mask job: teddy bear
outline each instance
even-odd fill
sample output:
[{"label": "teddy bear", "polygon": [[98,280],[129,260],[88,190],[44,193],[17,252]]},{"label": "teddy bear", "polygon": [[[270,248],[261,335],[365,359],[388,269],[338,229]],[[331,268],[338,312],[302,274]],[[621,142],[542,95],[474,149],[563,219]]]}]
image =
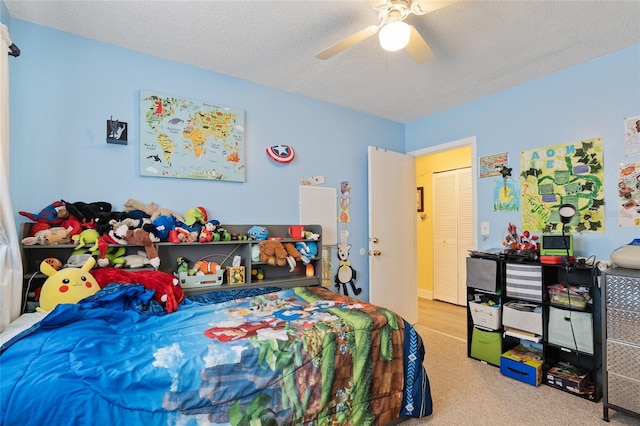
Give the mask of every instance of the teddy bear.
[{"label": "teddy bear", "polygon": [[274,266],[285,266],[287,263],[287,258],[288,254],[286,250],[280,242],[276,240],[265,240],[258,243],[260,248],[259,261],[265,262],[269,265]]}]

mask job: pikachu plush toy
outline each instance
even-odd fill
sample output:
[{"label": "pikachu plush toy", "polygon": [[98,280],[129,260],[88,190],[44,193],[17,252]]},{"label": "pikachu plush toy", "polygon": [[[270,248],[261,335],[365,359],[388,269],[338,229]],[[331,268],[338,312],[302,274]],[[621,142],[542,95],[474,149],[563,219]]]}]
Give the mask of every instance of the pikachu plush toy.
[{"label": "pikachu plush toy", "polygon": [[44,260],[40,265],[40,271],[48,276],[42,287],[40,294],[40,305],[36,310],[40,312],[48,312],[52,310],[59,304],[74,304],[87,297],[96,293],[100,288],[96,280],[89,272],[95,264],[95,258],[89,257],[85,263],[80,268],[74,267],[68,267],[58,270],[49,263]]}]

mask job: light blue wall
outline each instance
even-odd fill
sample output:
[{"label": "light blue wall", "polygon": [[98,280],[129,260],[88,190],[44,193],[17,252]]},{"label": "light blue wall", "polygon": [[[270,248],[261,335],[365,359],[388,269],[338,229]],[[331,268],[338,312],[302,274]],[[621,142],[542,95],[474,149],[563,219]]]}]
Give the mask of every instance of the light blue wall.
[{"label": "light blue wall", "polygon": [[[406,152],[472,136],[477,136],[477,158],[509,151],[509,162],[514,178],[520,174],[520,151],[598,137],[603,138],[606,214],[605,233],[583,233],[574,236],[577,254],[583,256],[595,255],[606,260],[614,249],[640,236],[640,228],[618,227],[617,209],[618,164],[640,161],[640,157],[625,157],[623,117],[640,116],[640,44],[572,68],[413,122],[406,126]],[[489,239],[483,240],[478,229],[479,248],[499,248],[506,233],[508,223],[521,224],[520,213],[493,212],[492,196],[495,178],[485,178],[477,180],[478,224],[489,221],[491,232]]]},{"label": "light blue wall", "polygon": [[[352,189],[350,235],[352,265],[359,275],[356,284],[364,289],[361,296],[368,300],[368,259],[357,252],[367,244],[367,145],[373,145],[404,152],[404,128],[401,124],[308,98],[110,45],[14,19],[10,35],[22,52],[20,58],[12,59],[10,70],[11,191],[14,210],[38,211],[55,200],[94,202],[107,200],[118,211],[129,197],[184,213],[189,208],[202,206],[223,224],[280,224],[299,223],[299,180],[305,177],[323,175],[327,182],[322,186],[339,188],[340,181],[349,181]],[[243,108],[246,112],[246,183],[144,177],[138,176],[138,100],[140,88]],[[129,123],[129,144],[125,146],[105,143],[106,121],[111,117]],[[291,144],[296,150],[296,159],[288,165],[276,165],[266,156],[265,149],[274,144]],[[17,223],[25,221],[16,215]]]}]

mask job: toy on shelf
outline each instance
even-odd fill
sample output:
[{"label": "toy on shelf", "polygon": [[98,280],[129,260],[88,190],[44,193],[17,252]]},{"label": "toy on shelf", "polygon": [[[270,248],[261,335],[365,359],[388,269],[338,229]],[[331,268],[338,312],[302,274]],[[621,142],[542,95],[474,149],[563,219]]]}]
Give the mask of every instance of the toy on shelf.
[{"label": "toy on shelf", "polygon": [[538,260],[540,248],[539,240],[539,236],[531,234],[529,231],[524,230],[520,236],[518,233],[516,225],[509,223],[507,233],[502,244],[506,247],[505,254],[513,258],[517,258],[525,260]]}]

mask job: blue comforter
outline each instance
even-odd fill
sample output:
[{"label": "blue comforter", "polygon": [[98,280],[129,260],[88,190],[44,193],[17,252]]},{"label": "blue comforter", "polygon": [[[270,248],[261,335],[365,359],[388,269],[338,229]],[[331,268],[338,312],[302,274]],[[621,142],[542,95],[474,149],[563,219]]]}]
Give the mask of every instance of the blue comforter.
[{"label": "blue comforter", "polygon": [[420,337],[411,326],[389,311],[318,288],[281,290],[255,289],[244,292],[219,292],[185,301],[176,312],[165,314],[153,308],[152,293],[141,286],[113,284],[75,305],[60,305],[38,324],[5,344],[0,350],[0,425],[101,424],[154,425],[251,424],[383,424],[399,416],[419,417],[431,414],[431,399],[428,380],[422,364],[424,350]]}]

